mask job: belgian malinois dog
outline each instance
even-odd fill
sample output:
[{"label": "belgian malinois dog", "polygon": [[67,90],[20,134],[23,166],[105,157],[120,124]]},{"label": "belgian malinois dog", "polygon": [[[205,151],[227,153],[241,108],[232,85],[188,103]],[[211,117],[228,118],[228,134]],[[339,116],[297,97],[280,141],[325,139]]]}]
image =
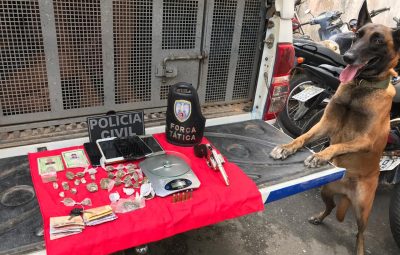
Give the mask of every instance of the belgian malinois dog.
[{"label": "belgian malinois dog", "polygon": [[395,90],[391,82],[391,74],[399,59],[400,39],[400,30],[394,30],[382,25],[369,23],[370,18],[366,16],[358,19],[360,29],[356,33],[356,37],[350,50],[343,56],[348,65],[340,75],[341,84],[327,106],[321,120],[307,132],[288,144],[276,146],[270,154],[275,159],[284,159],[309,143],[325,136],[330,137],[330,146],[323,150],[308,157],[303,163],[309,167],[318,167],[330,161],[335,165],[346,169],[346,173],[342,179],[324,186],[321,191],[321,195],[326,207],[324,211],[317,215],[310,218],[309,221],[314,224],[320,224],[325,217],[329,215],[335,206],[334,195],[340,196],[336,216],[339,221],[343,221],[348,208],[351,204],[357,220],[358,229],[356,250],[358,255],[364,254],[364,234],[378,183],[380,158],[385,147],[390,129],[390,112]]}]

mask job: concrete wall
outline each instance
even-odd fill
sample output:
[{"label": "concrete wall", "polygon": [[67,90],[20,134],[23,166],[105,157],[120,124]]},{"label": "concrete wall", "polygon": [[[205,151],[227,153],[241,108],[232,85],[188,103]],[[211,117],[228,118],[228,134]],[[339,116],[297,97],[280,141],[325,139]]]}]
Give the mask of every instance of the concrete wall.
[{"label": "concrete wall", "polygon": [[[342,16],[342,21],[347,22],[353,18],[357,18],[360,9],[363,2],[363,0],[307,0],[302,4],[298,13],[301,21],[304,22],[310,19],[312,16],[304,14],[305,9],[310,9],[313,15],[316,16],[322,12],[329,10],[338,10],[344,13]],[[394,16],[400,17],[400,0],[367,0],[368,6],[369,11],[385,7],[389,7],[392,9],[390,11],[380,14],[372,19],[374,23],[380,23],[392,27],[396,26],[393,20]],[[319,39],[317,31],[319,26],[315,25],[313,26],[307,25],[303,27],[306,34],[310,35],[315,40]]]}]

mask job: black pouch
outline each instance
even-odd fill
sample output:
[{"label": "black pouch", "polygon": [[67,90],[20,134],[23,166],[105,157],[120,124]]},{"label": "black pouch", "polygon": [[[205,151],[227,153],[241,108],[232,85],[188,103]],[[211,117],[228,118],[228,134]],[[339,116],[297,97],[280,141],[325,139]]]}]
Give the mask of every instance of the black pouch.
[{"label": "black pouch", "polygon": [[205,119],[201,112],[201,109],[197,93],[191,84],[183,82],[180,82],[170,87],[169,91],[166,122],[166,136],[169,143],[180,146],[192,146],[200,143],[203,136],[205,124]]}]

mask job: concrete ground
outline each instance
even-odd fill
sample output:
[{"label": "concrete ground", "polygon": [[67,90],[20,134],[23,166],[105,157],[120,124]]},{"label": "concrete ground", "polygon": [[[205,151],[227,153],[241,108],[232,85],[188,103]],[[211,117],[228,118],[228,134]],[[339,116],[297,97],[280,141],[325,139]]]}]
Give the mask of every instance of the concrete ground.
[{"label": "concrete ground", "polygon": [[[319,189],[314,189],[267,205],[264,212],[243,217],[238,219],[226,221],[215,225],[195,230],[166,239],[149,245],[149,254],[166,255],[202,254],[213,255],[235,255],[276,254],[293,255],[300,254],[331,255],[335,254],[340,255],[354,254],[356,229],[354,217],[350,209],[343,223],[338,223],[334,216],[334,212],[326,218],[324,224],[319,226],[312,225],[307,222],[308,217],[323,209],[323,203],[319,194]],[[396,245],[391,235],[388,217],[388,211],[391,192],[391,187],[380,187],[377,193],[369,223],[365,236],[366,240],[366,254],[376,254],[380,255],[393,254],[400,254],[400,250]],[[125,255],[135,254],[133,250],[126,250]]]}]

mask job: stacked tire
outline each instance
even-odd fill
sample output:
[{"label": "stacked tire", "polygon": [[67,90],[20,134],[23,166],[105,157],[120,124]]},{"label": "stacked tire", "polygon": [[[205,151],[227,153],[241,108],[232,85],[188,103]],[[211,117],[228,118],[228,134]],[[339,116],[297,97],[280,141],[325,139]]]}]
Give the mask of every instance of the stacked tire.
[{"label": "stacked tire", "polygon": [[399,247],[400,249],[400,183],[397,183],[395,187],[394,191],[393,191],[389,209],[389,216],[391,231],[394,239]]}]

